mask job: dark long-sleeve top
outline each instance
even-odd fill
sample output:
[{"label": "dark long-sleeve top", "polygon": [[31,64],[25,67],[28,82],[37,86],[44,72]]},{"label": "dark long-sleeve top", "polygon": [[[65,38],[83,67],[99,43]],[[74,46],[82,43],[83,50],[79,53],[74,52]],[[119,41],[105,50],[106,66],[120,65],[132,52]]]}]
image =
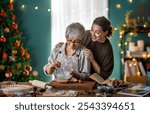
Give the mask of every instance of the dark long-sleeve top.
[{"label": "dark long-sleeve top", "polygon": [[[83,45],[92,51],[95,61],[97,62],[100,67],[100,73],[99,75],[105,79],[109,78],[109,77],[111,74],[113,70],[114,64],[114,59],[112,46],[109,40],[107,38],[106,41],[104,43],[98,42],[93,42],[91,39],[91,35],[89,30],[87,30],[86,33],[85,39],[83,40],[82,45]],[[92,65],[91,67],[91,72],[90,72],[91,74],[95,73],[95,71]]]}]

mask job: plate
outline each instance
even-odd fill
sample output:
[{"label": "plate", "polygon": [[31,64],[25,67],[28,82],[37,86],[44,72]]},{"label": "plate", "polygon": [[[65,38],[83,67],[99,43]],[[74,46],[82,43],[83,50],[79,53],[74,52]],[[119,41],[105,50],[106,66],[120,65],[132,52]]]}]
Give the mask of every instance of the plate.
[{"label": "plate", "polygon": [[2,93],[6,95],[7,96],[22,96],[27,94],[31,92],[32,90],[33,92],[33,90],[32,86],[28,85],[22,85],[16,84],[14,85],[10,85],[6,86],[3,88],[2,89]]}]

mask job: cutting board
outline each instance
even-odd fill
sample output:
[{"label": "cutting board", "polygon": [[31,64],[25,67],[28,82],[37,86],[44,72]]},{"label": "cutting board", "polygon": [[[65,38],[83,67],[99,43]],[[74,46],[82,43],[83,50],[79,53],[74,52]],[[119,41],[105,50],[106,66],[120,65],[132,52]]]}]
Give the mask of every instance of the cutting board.
[{"label": "cutting board", "polygon": [[72,90],[92,90],[94,87],[96,83],[97,82],[89,81],[76,82],[72,83],[67,83],[63,82],[65,83],[54,81],[51,82],[47,85],[49,85],[55,88],[55,89],[59,89]]}]

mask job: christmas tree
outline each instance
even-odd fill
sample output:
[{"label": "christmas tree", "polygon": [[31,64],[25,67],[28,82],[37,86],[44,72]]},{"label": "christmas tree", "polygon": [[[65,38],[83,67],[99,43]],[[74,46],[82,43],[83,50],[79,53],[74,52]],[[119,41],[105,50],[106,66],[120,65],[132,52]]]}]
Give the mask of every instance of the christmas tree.
[{"label": "christmas tree", "polygon": [[12,80],[13,81],[28,81],[34,79],[37,74],[38,73],[34,71],[33,73],[31,65],[30,55],[26,48],[24,46],[23,41],[23,37],[21,32],[19,32],[19,25],[16,19],[16,16],[14,12],[14,4],[13,0],[7,1],[9,0],[0,0],[0,81]]}]

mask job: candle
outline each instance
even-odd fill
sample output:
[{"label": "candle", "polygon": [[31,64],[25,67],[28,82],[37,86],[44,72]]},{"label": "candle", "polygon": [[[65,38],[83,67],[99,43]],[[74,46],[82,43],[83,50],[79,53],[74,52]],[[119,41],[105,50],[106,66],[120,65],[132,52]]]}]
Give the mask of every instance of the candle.
[{"label": "candle", "polygon": [[135,47],[135,43],[133,42],[129,42],[129,51],[132,52],[133,50],[134,45]]},{"label": "candle", "polygon": [[144,51],[144,41],[143,40],[139,40],[137,41],[138,51]]},{"label": "candle", "polygon": [[132,52],[137,52],[138,51],[138,47],[137,46],[133,46],[132,48]]}]

